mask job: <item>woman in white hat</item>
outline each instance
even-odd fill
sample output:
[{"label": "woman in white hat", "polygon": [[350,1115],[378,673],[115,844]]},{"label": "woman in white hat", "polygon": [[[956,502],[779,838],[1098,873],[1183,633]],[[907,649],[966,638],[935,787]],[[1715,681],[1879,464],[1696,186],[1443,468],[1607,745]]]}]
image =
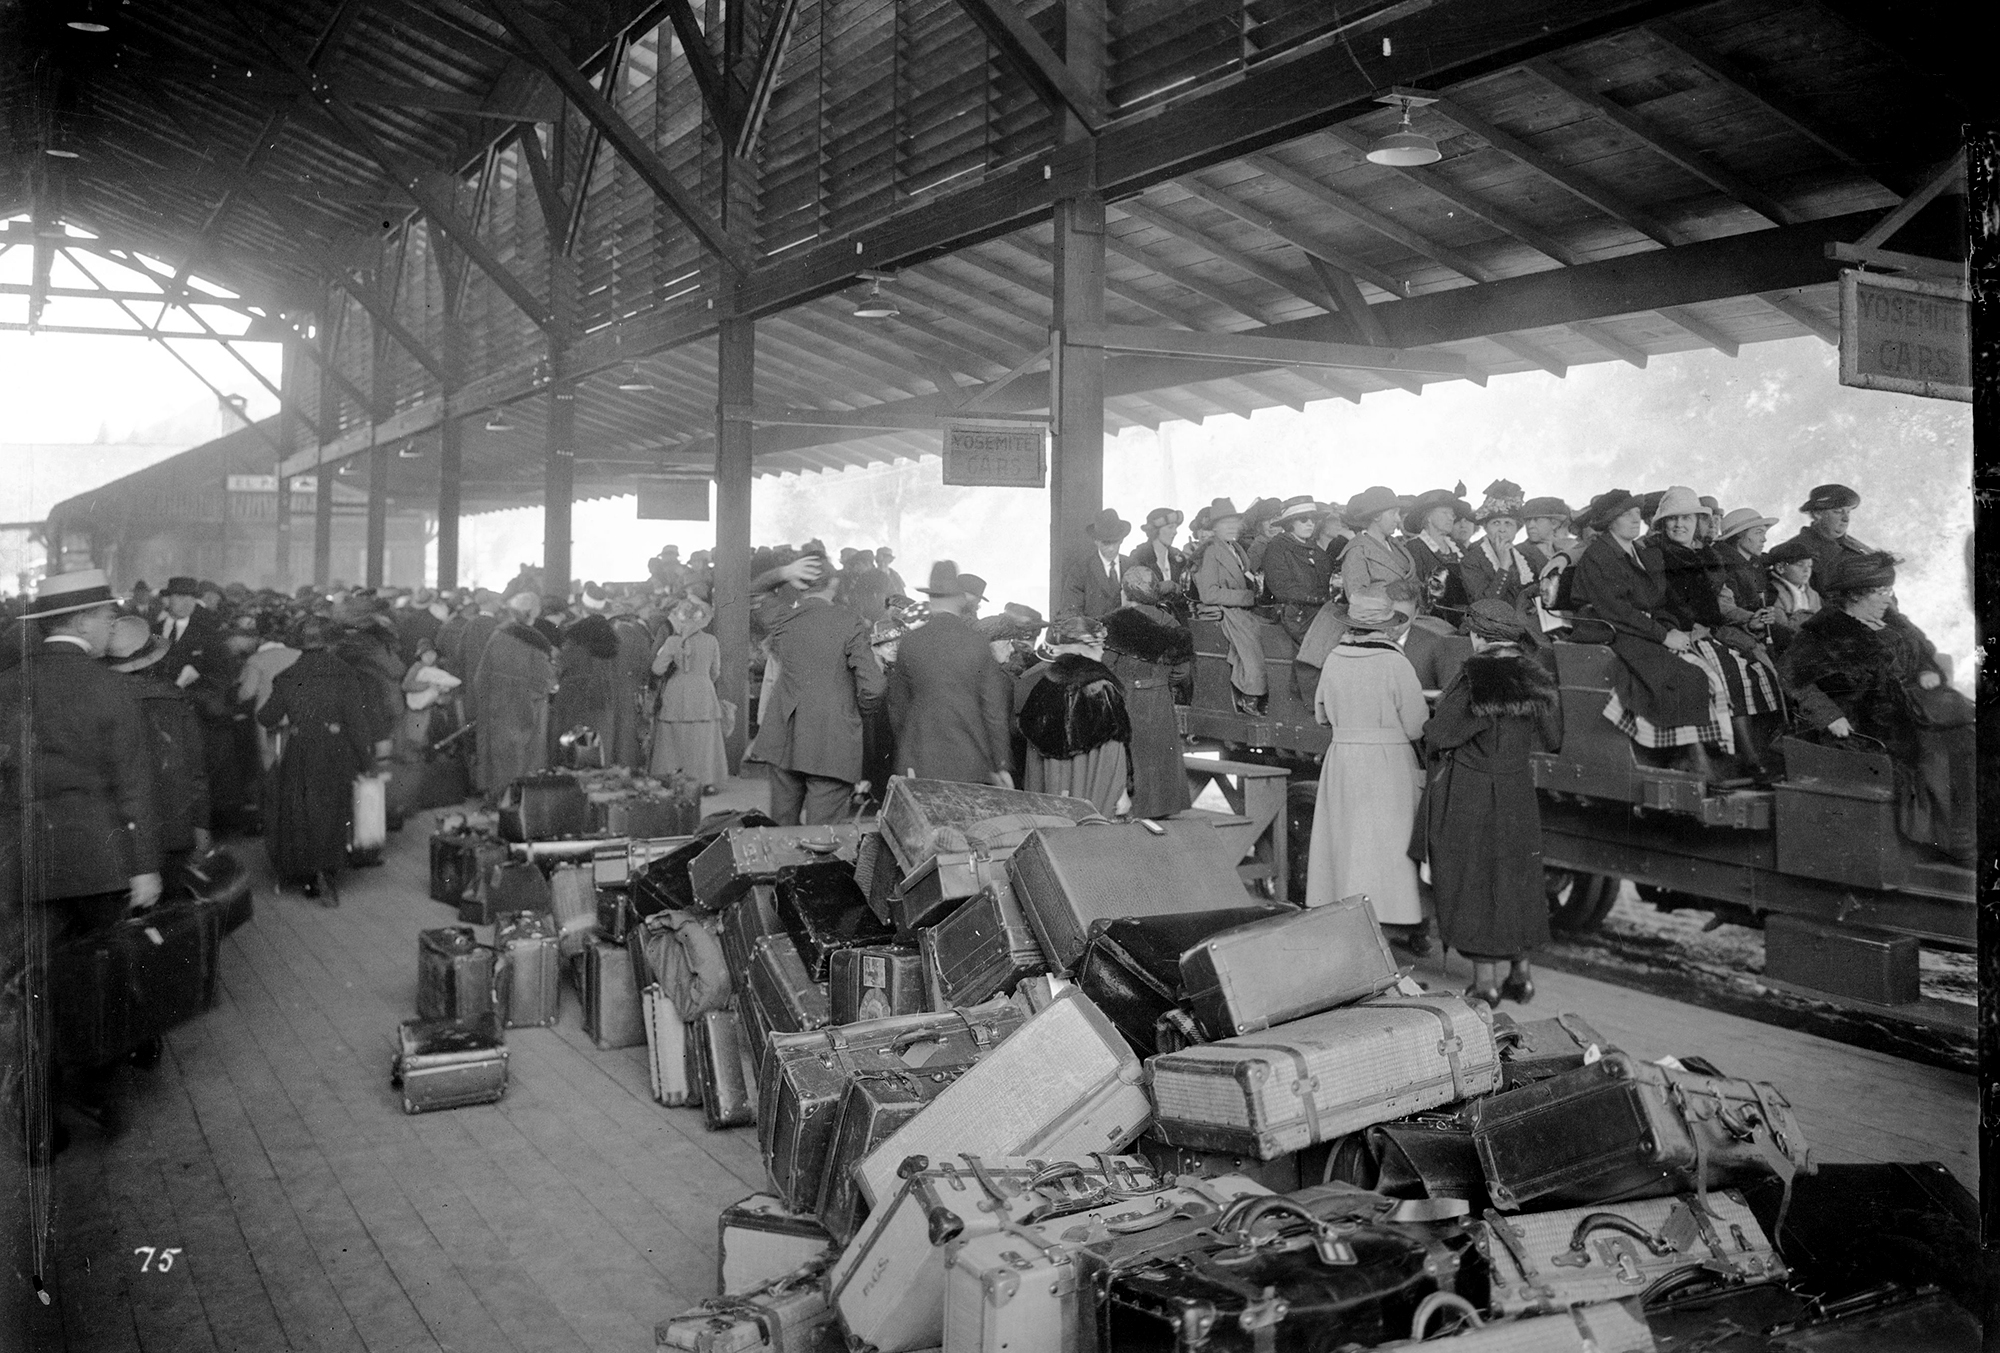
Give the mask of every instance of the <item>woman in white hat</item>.
[{"label": "woman in white hat", "polygon": [[1421,770],[1414,748],[1429,713],[1415,669],[1396,642],[1410,620],[1381,589],[1369,588],[1347,600],[1344,631],[1321,673],[1314,706],[1315,718],[1331,735],[1321,772],[1308,859],[1306,905],[1317,906],[1362,893],[1369,897],[1379,920],[1419,954],[1429,951],[1428,933],[1418,892],[1418,869],[1408,853],[1417,807]]},{"label": "woman in white hat", "polygon": [[664,781],[679,773],[688,776],[710,793],[728,776],[722,710],[716,686],[721,670],[719,641],[705,629],[712,616],[712,607],[698,598],[684,597],[668,615],[673,630],[654,652],[652,673],[663,678],[656,711],[648,774]]}]

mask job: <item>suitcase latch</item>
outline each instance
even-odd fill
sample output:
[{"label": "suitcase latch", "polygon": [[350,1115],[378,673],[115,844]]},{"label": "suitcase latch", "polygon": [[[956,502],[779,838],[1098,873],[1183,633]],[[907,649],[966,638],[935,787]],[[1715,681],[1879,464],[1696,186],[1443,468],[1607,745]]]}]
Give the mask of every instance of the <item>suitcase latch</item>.
[{"label": "suitcase latch", "polygon": [[1266,1286],[1260,1299],[1248,1302],[1239,1317],[1239,1324],[1244,1331],[1252,1333],[1277,1326],[1285,1319],[1289,1311],[1289,1303],[1277,1296],[1275,1287]]}]

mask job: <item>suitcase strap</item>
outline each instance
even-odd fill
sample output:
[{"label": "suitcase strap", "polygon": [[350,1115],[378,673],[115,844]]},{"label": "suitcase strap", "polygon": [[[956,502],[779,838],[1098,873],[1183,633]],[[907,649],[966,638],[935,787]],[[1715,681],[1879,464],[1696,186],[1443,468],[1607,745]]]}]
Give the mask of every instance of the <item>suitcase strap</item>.
[{"label": "suitcase strap", "polygon": [[[1318,1102],[1319,1080],[1312,1072],[1304,1055],[1297,1048],[1282,1044],[1261,1044],[1232,1041],[1229,1046],[1248,1051],[1260,1051],[1280,1054],[1290,1060],[1296,1073],[1291,1087],[1300,1100],[1311,1141],[1321,1141],[1322,1106]],[[1452,1082],[1452,1100],[1466,1099],[1468,1093],[1461,1060],[1462,1041],[1452,1028],[1449,1015],[1435,1006],[1414,1002],[1378,1002],[1370,1002],[1370,1008],[1402,1008],[1426,1011],[1440,1021],[1445,1032],[1437,1048],[1447,1062]],[[1373,1095],[1325,1106],[1325,1114],[1335,1114],[1360,1107],[1376,1099]]]},{"label": "suitcase strap", "polygon": [[[1702,1127],[1712,1117],[1730,1137],[1753,1146],[1773,1175],[1782,1181],[1781,1203],[1770,1239],[1775,1247],[1784,1227],[1800,1162],[1796,1160],[1781,1119],[1772,1109],[1770,1098],[1786,1103],[1774,1087],[1755,1081],[1732,1082],[1747,1087],[1756,1104],[1756,1117],[1731,1109],[1720,1085],[1668,1074],[1666,1099],[1683,1122],[1695,1150],[1695,1185],[1699,1211],[1705,1218],[1713,1215],[1708,1198],[1708,1135]],[[1689,1107],[1689,1097],[1714,1101],[1713,1115]]]},{"label": "suitcase strap", "polygon": [[[1489,1234],[1503,1246],[1512,1258],[1521,1276],[1523,1294],[1554,1301],[1555,1295],[1553,1287],[1539,1281],[1541,1273],[1526,1251],[1520,1232],[1511,1222],[1489,1206],[1482,1214]],[[1491,1282],[1496,1291],[1505,1289],[1507,1283],[1496,1271],[1492,1276]]]},{"label": "suitcase strap", "polygon": [[1369,1002],[1369,1008],[1392,1008],[1422,1010],[1438,1020],[1444,1033],[1438,1045],[1439,1052],[1445,1059],[1451,1076],[1453,1101],[1465,1099],[1469,1093],[1461,1059],[1463,1041],[1458,1035],[1447,1012],[1436,1005],[1417,1001],[1376,1001]]}]

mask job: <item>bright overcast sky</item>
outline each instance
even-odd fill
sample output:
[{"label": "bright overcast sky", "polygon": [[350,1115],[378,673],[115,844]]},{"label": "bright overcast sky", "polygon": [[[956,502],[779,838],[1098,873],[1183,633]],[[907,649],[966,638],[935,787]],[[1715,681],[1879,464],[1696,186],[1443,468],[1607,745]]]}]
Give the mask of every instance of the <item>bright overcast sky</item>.
[{"label": "bright overcast sky", "polygon": [[[23,332],[0,329],[0,443],[89,442],[103,429],[114,442],[193,406],[211,404],[214,398],[195,376],[158,343],[135,338]],[[251,418],[275,413],[278,401],[217,342],[202,339],[175,342],[172,347],[224,393],[246,396]],[[117,292],[156,292],[160,288],[141,274],[96,254],[56,254],[49,279],[53,288],[91,288],[93,281]],[[41,317],[43,324],[118,329],[137,328],[133,318],[108,301],[52,296]],[[184,310],[163,311],[158,303],[127,302],[139,321],[178,332],[200,332]],[[24,286],[31,281],[32,251],[24,245],[0,249],[0,284]],[[276,343],[233,344],[276,385],[281,351]],[[239,334],[249,322],[245,315],[222,307],[197,305],[201,318],[220,333]],[[27,321],[28,296],[0,293],[0,322],[19,326]],[[146,260],[170,277],[174,269],[158,260]],[[214,293],[220,290],[197,280],[196,286]]]}]

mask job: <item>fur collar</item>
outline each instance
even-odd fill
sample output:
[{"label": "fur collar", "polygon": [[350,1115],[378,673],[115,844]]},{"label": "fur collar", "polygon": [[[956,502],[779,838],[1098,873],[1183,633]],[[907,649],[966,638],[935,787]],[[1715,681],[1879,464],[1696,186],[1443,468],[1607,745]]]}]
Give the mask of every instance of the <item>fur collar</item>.
[{"label": "fur collar", "polygon": [[1468,657],[1461,671],[1467,686],[1471,712],[1480,717],[1532,717],[1545,710],[1553,710],[1559,702],[1558,686],[1540,665],[1516,653],[1489,651]]},{"label": "fur collar", "polygon": [[554,646],[546,635],[535,627],[516,621],[508,621],[495,631],[496,636],[504,634],[544,654],[553,654]]},{"label": "fur collar", "polygon": [[619,648],[618,637],[609,620],[601,615],[592,614],[580,618],[564,631],[563,641],[566,646],[573,643],[583,646],[592,656],[601,659],[616,658]]},{"label": "fur collar", "polygon": [[1178,663],[1190,660],[1193,655],[1193,641],[1187,630],[1170,619],[1159,618],[1166,612],[1151,613],[1150,608],[1128,605],[1115,610],[1104,618],[1107,631],[1106,648],[1151,663]]}]

